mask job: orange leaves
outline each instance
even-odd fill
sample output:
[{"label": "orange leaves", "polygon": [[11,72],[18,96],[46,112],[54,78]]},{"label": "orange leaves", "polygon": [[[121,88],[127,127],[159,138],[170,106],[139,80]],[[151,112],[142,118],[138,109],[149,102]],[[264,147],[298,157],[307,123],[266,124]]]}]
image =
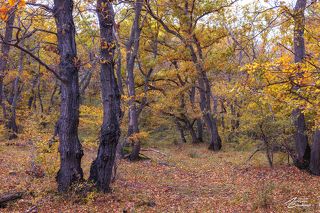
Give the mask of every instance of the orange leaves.
[{"label": "orange leaves", "polygon": [[16,1],[14,0],[8,0],[8,2],[9,6],[13,7],[15,5]]},{"label": "orange leaves", "polygon": [[6,20],[7,18],[7,14],[9,10],[7,6],[5,5],[4,5],[0,7],[0,19],[2,20]]},{"label": "orange leaves", "polygon": [[7,20],[9,11],[15,7],[20,8],[24,7],[26,5],[26,1],[24,0],[8,0],[7,2],[3,3],[3,4],[0,8],[0,20],[4,20],[5,21]]},{"label": "orange leaves", "polygon": [[24,0],[8,0],[8,3],[10,7],[14,7],[16,5],[20,7],[22,7],[26,5],[26,1]]}]

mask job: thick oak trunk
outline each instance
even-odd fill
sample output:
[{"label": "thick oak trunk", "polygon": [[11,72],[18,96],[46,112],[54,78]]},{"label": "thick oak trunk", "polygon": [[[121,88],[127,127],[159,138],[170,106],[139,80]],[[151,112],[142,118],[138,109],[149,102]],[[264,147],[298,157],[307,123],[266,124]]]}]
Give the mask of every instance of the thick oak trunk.
[{"label": "thick oak trunk", "polygon": [[110,192],[110,185],[112,178],[113,169],[115,161],[118,141],[120,136],[120,130],[119,121],[121,116],[120,101],[120,94],[114,72],[114,50],[115,44],[113,31],[114,17],[114,13],[112,5],[109,0],[97,0],[97,10],[100,27],[101,47],[100,51],[101,65],[100,77],[101,83],[102,98],[103,106],[103,124],[101,128],[100,143],[97,156],[91,166],[89,179],[93,182],[99,191],[106,192]]},{"label": "thick oak trunk", "polygon": [[[311,149],[308,143],[308,138],[306,134],[306,127],[304,114],[302,113],[300,109],[296,109],[292,111],[292,116],[294,123],[295,129],[294,138],[296,147],[297,157],[295,160],[295,164],[298,168],[303,169],[307,169],[309,165],[310,161],[310,153]],[[305,55],[305,43],[304,39],[305,21],[305,15],[304,15],[306,7],[306,0],[297,0],[294,10],[294,46],[295,62],[298,63],[303,62]],[[299,90],[299,87],[296,87],[295,90]]]},{"label": "thick oak trunk", "polygon": [[[203,117],[209,130],[210,134],[210,142],[209,149],[214,151],[218,151],[222,148],[221,140],[220,136],[219,136],[217,124],[217,120],[211,113],[211,106],[210,102],[211,98],[210,86],[205,74],[203,73],[201,78],[199,78],[200,94],[200,107],[203,113]],[[204,79],[206,79],[206,83],[205,84]]]},{"label": "thick oak trunk", "polygon": [[61,87],[61,98],[60,115],[58,123],[58,133],[60,141],[59,147],[60,157],[60,169],[57,175],[58,189],[61,193],[67,191],[73,183],[83,180],[83,172],[81,166],[81,159],[83,155],[82,147],[78,137],[79,111],[79,85],[78,78],[77,55],[75,39],[75,28],[72,15],[73,9],[73,0],[54,0],[54,15],[57,28],[58,42],[58,46],[60,58],[59,70],[60,76],[63,80]]}]

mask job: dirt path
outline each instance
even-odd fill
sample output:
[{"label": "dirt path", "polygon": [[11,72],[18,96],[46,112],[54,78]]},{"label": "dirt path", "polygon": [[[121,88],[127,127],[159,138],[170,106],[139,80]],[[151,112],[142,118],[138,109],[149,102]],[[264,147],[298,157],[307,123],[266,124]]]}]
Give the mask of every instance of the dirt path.
[{"label": "dirt path", "polygon": [[[231,152],[211,153],[204,147],[195,147],[187,146],[179,149],[174,147],[163,149],[167,156],[152,152],[144,153],[153,159],[132,163],[121,161],[119,167],[117,179],[113,186],[113,193],[105,195],[93,192],[82,196],[69,193],[68,197],[56,194],[54,174],[58,163],[56,153],[47,153],[37,159],[42,160],[42,164],[46,171],[46,176],[42,178],[35,178],[28,174],[31,156],[29,146],[12,146],[0,145],[0,193],[11,191],[25,191],[29,192],[24,198],[14,203],[9,204],[6,209],[0,209],[0,212],[24,212],[32,208],[36,209],[40,212],[254,212],[295,212],[299,210],[304,210],[308,212],[320,211],[318,193],[320,188],[319,179],[302,172],[291,166],[278,164],[274,169],[269,169],[262,155],[256,157],[250,165],[243,165],[250,153]],[[298,207],[290,209],[286,202],[294,198],[306,198],[309,206],[304,208]],[[95,154],[93,149],[86,149],[83,167],[87,175],[91,161]]]}]

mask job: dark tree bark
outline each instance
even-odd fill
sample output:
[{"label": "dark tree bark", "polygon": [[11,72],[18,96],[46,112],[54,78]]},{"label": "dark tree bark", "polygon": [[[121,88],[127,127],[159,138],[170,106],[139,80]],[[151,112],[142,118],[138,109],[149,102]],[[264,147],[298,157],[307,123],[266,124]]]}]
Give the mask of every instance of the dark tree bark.
[{"label": "dark tree bark", "polygon": [[306,52],[305,47],[304,32],[305,34],[305,12],[307,0],[297,0],[294,9],[294,51],[295,61],[296,63],[301,62],[302,62],[305,57]]},{"label": "dark tree bark", "polygon": [[121,98],[116,78],[114,72],[114,36],[113,32],[114,16],[113,6],[109,0],[97,0],[97,10],[100,27],[101,47],[100,51],[101,67],[100,77],[101,83],[102,99],[104,112],[103,117],[103,123],[101,129],[100,142],[97,157],[93,162],[91,166],[89,179],[93,182],[99,191],[106,192],[110,192],[110,184],[112,179],[112,175],[120,133],[119,121],[121,117],[120,100]]},{"label": "dark tree bark", "polygon": [[[202,111],[203,115],[203,117],[209,130],[210,134],[210,142],[209,149],[215,151],[219,151],[222,147],[221,143],[221,139],[218,132],[217,123],[217,119],[212,115],[211,110],[211,106],[210,102],[211,98],[211,91],[209,82],[205,74],[202,71],[201,75],[203,76],[198,79],[200,87],[200,107]],[[203,81],[206,80],[206,83]]]},{"label": "dark tree bark", "polygon": [[61,161],[60,168],[56,178],[58,183],[58,189],[61,193],[67,191],[73,183],[83,180],[83,172],[81,166],[81,159],[83,155],[82,145],[81,144],[78,137],[79,111],[79,86],[77,60],[77,52],[75,38],[75,28],[73,20],[73,0],[54,0],[54,9],[53,13],[56,22],[57,30],[58,46],[60,58],[59,70],[60,76],[63,81],[61,84],[61,97],[60,116],[58,124],[60,144],[59,143],[60,161]]},{"label": "dark tree bark", "polygon": [[[196,120],[197,130],[197,141],[201,143],[203,142],[203,124],[201,118],[197,118]],[[197,87],[193,86],[190,91],[190,101],[193,109],[195,106],[195,100],[196,92],[196,88]]]},{"label": "dark tree bark", "polygon": [[198,78],[200,98],[200,106],[203,116],[204,121],[205,121],[210,133],[210,142],[209,149],[214,151],[218,151],[222,148],[221,140],[220,136],[218,132],[217,121],[216,115],[212,112],[211,103],[212,96],[211,87],[210,83],[205,70],[202,63],[203,59],[203,55],[200,43],[199,42],[195,35],[193,35],[192,38],[196,48],[189,44],[187,44],[187,47],[190,51],[193,63],[195,64],[196,69],[198,73]]},{"label": "dark tree bark", "polygon": [[203,141],[203,124],[201,118],[197,118],[196,120],[197,130],[197,139],[201,144]]},{"label": "dark tree bark", "polygon": [[[129,113],[128,138],[133,135],[139,133],[139,129],[138,118],[135,96],[136,95],[135,91],[134,72],[134,67],[139,48],[140,37],[141,31],[140,26],[140,22],[141,12],[143,4],[143,0],[136,0],[135,5],[135,15],[133,23],[131,30],[130,37],[127,43],[126,48],[127,53],[126,57],[127,67],[127,82],[129,101]],[[137,160],[139,157],[141,145],[140,140],[133,141],[133,146],[129,158],[132,161]]]},{"label": "dark tree bark", "polygon": [[313,137],[313,141],[311,154],[310,165],[310,171],[312,174],[320,176],[320,130],[318,129],[317,128]]},{"label": "dark tree bark", "polygon": [[175,120],[176,125],[180,135],[180,138],[182,143],[187,143],[187,141],[185,137],[183,125],[177,120]]},{"label": "dark tree bark", "polygon": [[122,72],[121,74],[122,66],[122,58],[121,47],[119,41],[120,40],[118,36],[118,30],[114,25],[115,37],[116,44],[117,50],[117,54],[116,71],[117,81],[119,90],[121,95],[125,94],[124,93],[122,78]]},{"label": "dark tree bark", "polygon": [[4,86],[3,81],[5,76],[5,72],[7,68],[9,53],[10,49],[10,45],[7,44],[11,42],[13,33],[13,29],[15,18],[15,8],[13,8],[9,11],[8,15],[8,19],[6,23],[5,32],[1,49],[1,53],[2,55],[0,59],[0,104],[2,108],[3,112],[3,121],[7,120],[7,116],[5,104],[4,99],[5,101]]},{"label": "dark tree bark", "polygon": [[[301,169],[307,169],[309,165],[310,161],[310,153],[311,149],[308,143],[308,138],[306,134],[306,127],[304,114],[298,108],[292,111],[292,116],[294,123],[295,129],[294,138],[296,147],[297,157],[295,160],[295,165]],[[294,10],[294,52],[295,62],[298,63],[303,62],[305,55],[305,43],[304,39],[305,21],[305,15],[304,15],[306,7],[306,0],[297,0]],[[299,90],[298,86],[293,90]]]},{"label": "dark tree bark", "polygon": [[196,133],[193,127],[193,126],[187,118],[186,122],[186,126],[189,131],[190,135],[191,135],[192,141],[193,144],[197,144],[201,142],[202,141],[199,141]]}]

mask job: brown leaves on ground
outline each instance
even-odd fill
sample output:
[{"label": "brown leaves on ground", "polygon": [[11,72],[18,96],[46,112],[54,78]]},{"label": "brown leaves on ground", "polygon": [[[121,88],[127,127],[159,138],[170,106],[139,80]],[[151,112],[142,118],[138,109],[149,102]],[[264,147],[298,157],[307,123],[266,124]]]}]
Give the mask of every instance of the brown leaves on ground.
[{"label": "brown leaves on ground", "polygon": [[[41,179],[26,175],[25,171],[30,167],[30,149],[26,146],[10,146],[0,145],[0,193],[16,191],[28,191],[27,195],[23,199],[10,204],[4,209],[0,209],[0,212],[24,212],[35,209],[39,212],[180,212],[286,212],[305,211],[309,212],[320,211],[318,194],[320,187],[319,178],[300,171],[284,162],[278,161],[274,169],[268,168],[263,154],[256,155],[250,164],[243,164],[251,153],[235,152],[226,152],[214,153],[207,150],[205,146],[197,146],[185,145],[178,149],[174,146],[161,150],[166,156],[153,152],[143,153],[152,159],[132,163],[122,160],[119,165],[117,179],[113,186],[113,192],[109,194],[102,194],[95,192],[90,192],[80,196],[75,193],[66,196],[57,194],[54,175],[47,175]],[[309,207],[302,207],[288,208],[288,201],[294,198],[305,199]],[[87,175],[90,163],[95,155],[94,151],[87,149],[83,162],[84,169]]]}]

